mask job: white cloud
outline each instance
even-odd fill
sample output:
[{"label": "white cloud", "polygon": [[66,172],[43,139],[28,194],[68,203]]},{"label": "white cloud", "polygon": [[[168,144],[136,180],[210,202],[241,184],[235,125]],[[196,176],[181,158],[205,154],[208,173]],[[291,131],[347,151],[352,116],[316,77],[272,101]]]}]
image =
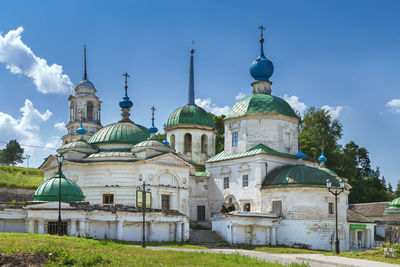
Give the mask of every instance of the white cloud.
[{"label": "white cloud", "polygon": [[59,130],[61,131],[65,131],[66,129],[66,124],[63,122],[58,122],[54,124],[54,127]]},{"label": "white cloud", "polygon": [[57,136],[52,136],[47,142],[44,146],[44,147],[54,149],[54,148],[56,149],[60,147],[61,145],[61,137]]},{"label": "white cloud", "polygon": [[387,103],[386,106],[392,109],[392,112],[396,113],[400,113],[400,99],[393,99]]},{"label": "white cloud", "polygon": [[338,119],[339,116],[341,111],[343,110],[343,106],[338,106],[334,107],[326,105],[325,105],[320,108],[328,112],[333,120],[336,119]]},{"label": "white cloud", "polygon": [[[37,146],[41,146],[41,139],[39,133],[40,128],[40,124],[46,121],[51,117],[52,113],[48,110],[42,113],[41,113],[34,107],[32,102],[28,99],[26,99],[23,107],[20,108],[21,115],[20,118],[15,118],[8,114],[0,112],[0,140],[7,142],[12,139],[16,139],[22,144]],[[25,151],[33,152],[34,148],[24,147]]]},{"label": "white cloud", "polygon": [[21,34],[23,31],[23,27],[21,26],[15,30],[11,30],[3,36],[0,32],[0,62],[5,64],[7,69],[9,69],[11,73],[24,75],[32,79],[38,91],[45,94],[50,93],[67,93],[72,90],[73,85],[68,75],[64,74],[62,66],[57,64],[48,65],[46,60],[35,55],[32,51],[21,39]]},{"label": "white cloud", "polygon": [[301,114],[301,116],[303,116],[305,111],[307,107],[307,105],[302,102],[300,102],[298,97],[296,96],[291,96],[289,97],[286,93],[283,97],[285,101],[289,103],[289,104],[293,109]]},{"label": "white cloud", "polygon": [[226,105],[227,106],[221,107],[217,107],[215,103],[212,103],[211,99],[210,98],[204,99],[198,98],[196,99],[195,100],[195,104],[209,112],[213,113],[215,115],[219,116],[223,114],[224,115],[228,114],[230,110],[230,107]]},{"label": "white cloud", "polygon": [[235,98],[236,100],[240,100],[246,96],[243,92],[240,92]]}]

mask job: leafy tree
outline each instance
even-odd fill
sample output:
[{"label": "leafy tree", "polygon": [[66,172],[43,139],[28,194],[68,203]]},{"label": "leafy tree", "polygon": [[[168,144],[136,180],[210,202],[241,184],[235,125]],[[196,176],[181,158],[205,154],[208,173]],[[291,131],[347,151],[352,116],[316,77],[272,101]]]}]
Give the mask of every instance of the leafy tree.
[{"label": "leafy tree", "polygon": [[400,180],[398,180],[396,187],[396,191],[394,193],[394,197],[396,198],[400,197]]},{"label": "leafy tree", "polygon": [[7,144],[5,148],[1,151],[1,155],[0,157],[3,164],[8,165],[16,165],[16,163],[22,163],[24,158],[23,155],[24,150],[16,140],[10,140]]},{"label": "leafy tree", "polygon": [[215,146],[216,148],[216,155],[224,150],[224,125],[223,121],[225,117],[225,115],[223,115],[217,116],[211,113],[209,113],[212,117],[217,130]]},{"label": "leafy tree", "polygon": [[324,149],[324,154],[329,160],[327,163],[327,167],[338,170],[340,158],[340,150],[341,148],[338,142],[342,136],[342,126],[338,120],[332,120],[328,112],[322,109],[318,109],[311,107],[306,112],[303,119],[300,123],[299,128],[299,144],[303,152],[309,156],[317,159],[321,153],[322,146]]}]

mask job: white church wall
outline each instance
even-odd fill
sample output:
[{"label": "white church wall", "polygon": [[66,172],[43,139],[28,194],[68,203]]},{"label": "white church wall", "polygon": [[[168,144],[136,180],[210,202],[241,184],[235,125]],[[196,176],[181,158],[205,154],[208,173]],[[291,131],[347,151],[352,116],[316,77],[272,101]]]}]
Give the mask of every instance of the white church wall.
[{"label": "white church wall", "polygon": [[[284,158],[261,154],[263,155],[257,155],[235,159],[209,163],[206,165],[213,182],[210,181],[210,194],[211,212],[220,212],[223,204],[228,203],[228,199],[232,196],[235,206],[243,211],[244,203],[250,203],[251,211],[254,212],[263,212],[261,202],[262,202],[260,189],[268,172],[269,172],[275,168],[288,164],[295,164],[298,160]],[[243,187],[243,175],[248,175],[248,187]],[[229,177],[229,188],[224,189],[224,177]]]},{"label": "white church wall", "polygon": [[[312,249],[331,251],[334,247],[335,233],[335,220],[290,220],[284,219],[279,225],[277,229],[277,244],[289,246],[298,245],[305,245]],[[338,224],[340,246],[340,250],[346,251],[349,250],[349,227],[347,221],[339,221]]]},{"label": "white church wall", "polygon": [[[215,155],[215,134],[211,128],[197,128],[196,126],[188,127],[170,130],[166,132],[167,134],[167,139],[172,147],[171,140],[171,136],[174,135],[175,137],[175,144],[174,148],[178,154],[179,153],[183,154],[187,156],[192,160],[197,163],[204,163],[206,160]],[[192,135],[192,142],[191,153],[184,152],[184,136],[188,133]],[[204,134],[207,136],[207,152],[202,154],[201,145],[201,139]]]},{"label": "white church wall", "polygon": [[[270,147],[280,152],[285,153],[294,154],[298,152],[298,120],[293,118],[281,115],[249,115],[244,117],[229,119],[224,122],[225,126],[225,153],[228,154],[241,153],[261,143]],[[232,135],[234,132],[238,132],[238,146],[232,146]]]},{"label": "white church wall", "polygon": [[[189,217],[191,221],[195,221],[204,226],[210,226],[209,220],[211,216],[211,212],[209,200],[209,177],[200,177],[190,176],[190,194],[189,199],[190,211],[190,215]],[[197,217],[197,210],[198,206],[205,206],[205,221],[199,221]]]}]

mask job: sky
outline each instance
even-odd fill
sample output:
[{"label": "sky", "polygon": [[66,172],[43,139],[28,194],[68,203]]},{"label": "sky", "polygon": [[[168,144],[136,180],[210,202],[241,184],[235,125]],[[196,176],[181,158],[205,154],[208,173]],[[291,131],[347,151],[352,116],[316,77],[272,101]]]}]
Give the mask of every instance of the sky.
[{"label": "sky", "polygon": [[400,146],[400,95],[398,78],[400,69],[399,1],[338,1],[287,1],[98,1],[3,1],[0,10],[0,143],[16,138],[24,147],[26,154],[31,155],[29,167],[38,167],[48,155],[61,145],[60,137],[67,133],[64,126],[69,120],[69,95],[83,76],[83,44],[87,46],[88,79],[94,83],[102,105],[102,126],[120,120],[119,102],[123,96],[123,72],[130,73],[128,93],[134,104],[131,114],[133,121],[147,127],[151,125],[151,107],[156,106],[156,125],[160,131],[173,111],[187,102],[190,48],[195,40],[195,87],[196,103],[211,112],[225,115],[238,99],[251,94],[253,80],[249,73],[249,66],[259,53],[259,25],[264,25],[265,55],[273,62],[275,70],[272,76],[272,94],[283,98],[301,113],[311,106],[325,109],[343,124],[342,145],[352,140],[369,150],[373,168],[379,166],[386,180],[395,186],[399,178],[400,167],[398,153]]}]

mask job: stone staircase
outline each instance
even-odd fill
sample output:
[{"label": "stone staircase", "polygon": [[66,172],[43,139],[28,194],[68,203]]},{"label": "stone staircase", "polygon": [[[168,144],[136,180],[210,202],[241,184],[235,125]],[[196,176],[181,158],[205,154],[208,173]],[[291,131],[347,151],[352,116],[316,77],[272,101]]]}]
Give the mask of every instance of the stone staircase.
[{"label": "stone staircase", "polygon": [[227,244],[226,243],[218,234],[211,230],[194,230],[190,229],[190,234],[189,243],[194,244],[199,244],[207,246],[214,247],[219,246]]}]

